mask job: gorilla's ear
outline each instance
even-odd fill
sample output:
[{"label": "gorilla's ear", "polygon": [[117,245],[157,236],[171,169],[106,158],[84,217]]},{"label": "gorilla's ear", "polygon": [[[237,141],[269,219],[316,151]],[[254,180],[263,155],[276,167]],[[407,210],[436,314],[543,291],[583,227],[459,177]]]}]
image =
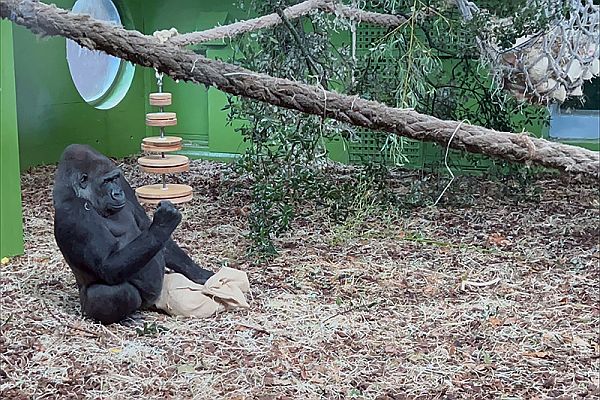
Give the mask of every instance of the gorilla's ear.
[{"label": "gorilla's ear", "polygon": [[89,179],[88,174],[84,173],[79,173],[79,186],[83,189],[85,189],[87,186]]}]

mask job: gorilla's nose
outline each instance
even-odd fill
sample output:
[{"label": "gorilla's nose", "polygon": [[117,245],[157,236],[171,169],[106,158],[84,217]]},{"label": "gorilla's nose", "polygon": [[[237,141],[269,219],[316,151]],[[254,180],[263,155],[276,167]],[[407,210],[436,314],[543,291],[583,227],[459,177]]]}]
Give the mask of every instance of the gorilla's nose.
[{"label": "gorilla's nose", "polygon": [[116,201],[120,201],[124,200],[124,192],[120,190],[113,190],[111,193],[111,197]]}]

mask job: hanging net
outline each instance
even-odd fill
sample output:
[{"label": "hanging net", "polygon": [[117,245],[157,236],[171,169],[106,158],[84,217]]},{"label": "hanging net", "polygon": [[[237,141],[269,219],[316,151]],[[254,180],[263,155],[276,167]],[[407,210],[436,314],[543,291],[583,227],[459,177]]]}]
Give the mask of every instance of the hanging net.
[{"label": "hanging net", "polygon": [[[484,58],[491,66],[493,75],[500,87],[510,92],[519,99],[537,103],[562,102],[569,97],[583,96],[582,85],[600,74],[600,34],[600,6],[594,5],[592,0],[553,0],[546,2],[547,7],[539,11],[553,18],[545,31],[519,38],[511,48],[502,48],[492,41],[478,40]],[[464,19],[471,19],[479,10],[473,2],[462,0],[456,0]],[[563,6],[568,6],[568,12],[564,12]],[[512,21],[501,21],[501,25]]]}]

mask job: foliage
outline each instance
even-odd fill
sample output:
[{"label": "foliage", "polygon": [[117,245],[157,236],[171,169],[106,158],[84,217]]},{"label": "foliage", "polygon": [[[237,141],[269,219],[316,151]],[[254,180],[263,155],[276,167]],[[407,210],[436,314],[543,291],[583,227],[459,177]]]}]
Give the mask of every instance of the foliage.
[{"label": "foliage", "polygon": [[144,322],[142,328],[136,328],[136,332],[138,336],[155,336],[163,332],[165,332],[169,330],[168,328],[158,324],[155,322],[150,323],[148,322]]},{"label": "foliage", "polygon": [[517,0],[509,2],[497,2],[492,10],[496,16],[503,19],[504,23],[494,27],[492,32],[493,36],[497,41],[500,47],[507,48],[513,47],[517,38],[537,33],[545,28],[558,18],[567,17],[570,9],[569,4],[569,0]]},{"label": "foliage", "polygon": [[[249,146],[239,165],[242,172],[249,175],[253,181],[252,194],[253,201],[249,216],[252,239],[260,253],[275,254],[275,249],[271,240],[273,235],[277,235],[288,229],[300,201],[319,197],[321,169],[327,158],[325,141],[339,135],[347,135],[347,128],[334,121],[326,121],[316,116],[309,116],[293,111],[246,99],[231,100],[228,107],[230,120],[242,120],[246,122],[239,129]],[[250,33],[236,43],[234,49],[234,61],[250,69],[281,77],[329,87],[345,87],[350,71],[347,49],[334,46],[329,42],[329,33],[337,28],[332,20],[324,18],[310,18],[306,24],[304,20],[289,21],[300,38],[299,44],[288,28],[282,24],[271,30]],[[241,7],[262,15],[293,2],[257,1],[240,2]],[[304,51],[309,51],[313,62],[317,65],[319,76],[313,74],[304,55]]]},{"label": "foliage", "polygon": [[[406,22],[394,29],[372,28],[380,33],[372,43],[360,43],[354,52],[350,45],[350,21],[316,12],[302,19],[289,21],[292,28],[283,23],[272,29],[249,33],[232,44],[234,62],[255,71],[321,86],[328,89],[375,100],[397,107],[412,107],[421,112],[445,119],[461,120],[503,131],[521,131],[524,126],[545,123],[545,109],[523,106],[515,100],[498,92],[478,58],[476,36],[496,34],[503,43],[513,42],[520,35],[532,32],[550,22],[553,14],[534,15],[540,5],[538,0],[527,6],[525,0],[514,2],[496,2],[495,13],[482,13],[468,23],[463,20],[452,3],[445,0],[371,0],[355,2],[359,7],[406,16]],[[235,98],[227,106],[230,121],[245,121],[239,129],[249,147],[237,166],[252,182],[252,204],[249,216],[250,236],[260,254],[271,255],[277,253],[272,238],[288,230],[301,204],[310,201],[327,208],[336,221],[359,220],[365,215],[390,206],[404,207],[430,203],[431,194],[418,193],[418,185],[403,199],[395,198],[386,187],[389,166],[404,166],[408,160],[404,153],[405,139],[390,134],[382,142],[383,163],[367,159],[351,182],[340,184],[327,177],[327,142],[337,137],[346,142],[360,140],[364,132],[340,123],[250,100]],[[239,0],[239,7],[253,16],[267,14],[297,2],[290,0]],[[491,20],[512,18],[512,23],[498,31],[490,30]],[[518,169],[517,176],[526,176]]]}]

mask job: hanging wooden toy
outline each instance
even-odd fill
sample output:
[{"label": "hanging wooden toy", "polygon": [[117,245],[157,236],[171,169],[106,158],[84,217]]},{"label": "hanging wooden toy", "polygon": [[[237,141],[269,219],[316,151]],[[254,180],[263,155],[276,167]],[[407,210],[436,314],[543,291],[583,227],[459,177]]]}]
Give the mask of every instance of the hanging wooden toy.
[{"label": "hanging wooden toy", "polygon": [[148,137],[143,139],[141,146],[142,151],[148,154],[138,159],[138,163],[142,171],[152,174],[160,174],[162,179],[161,184],[146,185],[136,189],[136,194],[140,203],[156,204],[163,200],[168,200],[176,204],[184,203],[192,200],[192,187],[184,184],[170,184],[166,182],[166,174],[177,173],[189,171],[189,158],[183,155],[165,154],[182,149],[182,139],[178,137],[165,135],[165,127],[177,125],[177,113],[164,111],[165,106],[171,105],[172,101],[171,93],[162,92],[163,84],[163,73],[156,73],[158,92],[149,94],[149,101],[150,105],[159,107],[159,112],[150,113],[146,114],[146,125],[152,127],[159,127],[161,136]]}]

